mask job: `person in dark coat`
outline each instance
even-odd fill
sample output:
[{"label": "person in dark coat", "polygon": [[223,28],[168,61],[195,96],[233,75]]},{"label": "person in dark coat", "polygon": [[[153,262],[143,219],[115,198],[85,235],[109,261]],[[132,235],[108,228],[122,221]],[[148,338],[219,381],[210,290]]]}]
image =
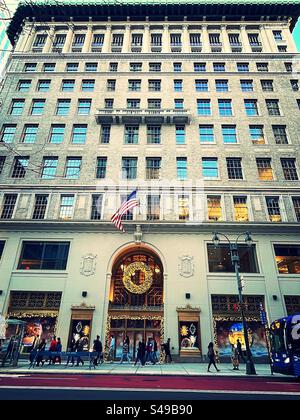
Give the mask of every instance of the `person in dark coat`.
[{"label": "person in dark coat", "polygon": [[59,337],[57,340],[56,349],[56,353],[60,353],[53,358],[53,363],[54,365],[57,361],[60,365],[61,363],[61,357],[62,347],[61,340]]},{"label": "person in dark coat", "polygon": [[138,347],[137,354],[134,366],[136,365],[138,361],[139,361],[142,367],[145,365],[145,343],[140,341],[138,344]]},{"label": "person in dark coat", "polygon": [[241,358],[243,362],[246,363],[246,361],[244,357],[241,343],[239,340],[240,339],[237,339],[237,343],[236,347],[238,352],[239,360],[240,363]]},{"label": "person in dark coat", "polygon": [[[68,352],[72,353],[75,352],[75,346],[76,342],[75,335],[74,333],[70,343],[68,350]],[[66,365],[67,367],[70,361],[71,361],[72,366],[74,366],[74,356],[69,354],[68,357]]]},{"label": "person in dark coat", "polygon": [[168,338],[167,343],[164,344],[165,359],[165,363],[169,363],[167,361],[168,359],[171,364],[172,360],[170,349],[170,338]]},{"label": "person in dark coat", "polygon": [[215,363],[215,361],[216,355],[214,350],[214,346],[212,342],[210,342],[208,346],[208,351],[207,355],[209,360],[208,369],[207,371],[210,372],[210,368],[212,364],[218,372],[220,371],[217,367]]},{"label": "person in dark coat", "polygon": [[43,367],[44,364],[43,357],[43,352],[45,351],[46,345],[46,341],[47,340],[43,339],[42,340],[39,344],[37,348],[37,352],[36,363],[37,367],[38,365],[39,367],[41,362]]},{"label": "person in dark coat", "polygon": [[97,354],[94,360],[94,364],[96,367],[99,363],[99,360],[102,364],[103,362],[103,358],[101,358],[102,356],[103,348],[102,344],[100,340],[100,336],[97,335],[97,336],[93,343],[93,352],[96,352]]},{"label": "person in dark coat", "polygon": [[[75,344],[75,352],[79,353],[82,352],[83,352],[84,344],[84,342],[81,337],[81,339],[77,340]],[[81,363],[83,367],[84,363],[84,362],[81,358],[79,354],[77,357],[77,361],[76,366],[79,366],[79,363]]]}]

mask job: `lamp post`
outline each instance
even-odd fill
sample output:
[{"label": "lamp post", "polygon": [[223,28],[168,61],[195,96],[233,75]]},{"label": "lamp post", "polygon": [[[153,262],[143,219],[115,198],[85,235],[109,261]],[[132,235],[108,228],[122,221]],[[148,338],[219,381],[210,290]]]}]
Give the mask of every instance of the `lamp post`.
[{"label": "lamp post", "polygon": [[243,299],[242,292],[243,288],[242,281],[239,271],[239,267],[240,259],[238,252],[238,242],[239,238],[243,236],[245,237],[245,241],[250,248],[252,245],[252,241],[251,234],[248,232],[241,233],[236,239],[235,242],[231,242],[227,236],[223,233],[215,232],[213,237],[213,241],[216,248],[220,242],[220,236],[224,237],[228,241],[230,250],[231,260],[233,266],[235,271],[237,281],[239,301],[243,327],[244,337],[246,348],[247,359],[246,366],[246,373],[250,375],[255,375],[256,372],[249,343],[248,332],[244,311]]}]

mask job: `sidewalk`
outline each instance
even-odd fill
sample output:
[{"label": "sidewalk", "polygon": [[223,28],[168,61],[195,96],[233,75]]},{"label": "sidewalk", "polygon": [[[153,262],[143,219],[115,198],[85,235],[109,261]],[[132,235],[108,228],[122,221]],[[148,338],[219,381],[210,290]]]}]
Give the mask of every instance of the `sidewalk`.
[{"label": "sidewalk", "polygon": [[[177,363],[167,364],[147,365],[142,367],[131,364],[123,363],[122,365],[117,362],[111,363],[107,362],[90,370],[87,362],[83,367],[59,365],[30,368],[28,361],[20,361],[19,366],[14,368],[10,367],[0,368],[0,374],[15,374],[19,375],[30,374],[78,374],[133,375],[169,375],[192,376],[214,376],[249,377],[252,375],[246,375],[246,369],[244,364],[240,364],[240,370],[236,371],[232,370],[232,365],[224,363],[217,365],[221,372],[217,372],[211,366],[211,373],[207,372],[207,363]],[[257,364],[256,367],[257,376],[264,377],[271,377],[270,366],[263,364]],[[281,375],[273,374],[273,376],[283,377]]]}]

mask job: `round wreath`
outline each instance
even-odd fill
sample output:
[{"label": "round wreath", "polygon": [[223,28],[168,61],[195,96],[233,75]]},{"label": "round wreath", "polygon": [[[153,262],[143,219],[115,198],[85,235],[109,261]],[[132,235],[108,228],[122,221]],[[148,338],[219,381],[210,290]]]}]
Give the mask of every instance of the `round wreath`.
[{"label": "round wreath", "polygon": [[[136,294],[142,294],[148,291],[152,284],[153,280],[153,275],[152,271],[145,263],[141,262],[135,262],[128,265],[124,270],[123,279],[123,283],[126,289],[130,292]],[[145,279],[143,283],[139,285],[135,284],[132,280],[132,276],[138,270],[143,272],[145,276]]]}]

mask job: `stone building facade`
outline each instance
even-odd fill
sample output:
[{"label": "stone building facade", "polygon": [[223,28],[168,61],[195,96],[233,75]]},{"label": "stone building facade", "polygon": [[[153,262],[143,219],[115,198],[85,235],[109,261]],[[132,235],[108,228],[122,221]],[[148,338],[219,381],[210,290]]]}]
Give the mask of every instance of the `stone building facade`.
[{"label": "stone building facade", "polygon": [[[129,335],[132,354],[139,340],[153,336],[160,342],[170,337],[173,352],[183,357],[198,357],[204,353],[208,342],[215,340],[221,355],[227,355],[240,325],[237,285],[226,237],[216,248],[211,240],[214,232],[224,233],[233,243],[238,236],[246,315],[253,338],[252,349],[257,357],[265,354],[263,331],[259,321],[259,305],[264,304],[270,321],[300,309],[300,245],[299,130],[300,126],[299,57],[291,34],[300,10],[299,3],[254,6],[250,1],[228,6],[228,15],[217,1],[213,9],[204,4],[168,2],[158,8],[145,2],[111,6],[108,14],[106,2],[86,2],[76,7],[69,3],[47,7],[41,2],[34,7],[20,6],[8,30],[16,48],[2,89],[0,169],[0,271],[0,312],[8,316],[26,319],[48,339],[55,332],[67,347],[73,333],[86,339],[86,344],[98,333],[106,343],[111,334],[117,335],[117,358],[125,335]],[[124,219],[125,233],[117,231],[109,219],[129,194],[136,189],[140,205]],[[254,243],[249,249],[244,242],[246,232],[250,232]],[[129,290],[125,278],[135,285],[135,293]],[[142,293],[148,273],[151,285]],[[131,278],[128,270],[131,266],[136,271]]]}]

